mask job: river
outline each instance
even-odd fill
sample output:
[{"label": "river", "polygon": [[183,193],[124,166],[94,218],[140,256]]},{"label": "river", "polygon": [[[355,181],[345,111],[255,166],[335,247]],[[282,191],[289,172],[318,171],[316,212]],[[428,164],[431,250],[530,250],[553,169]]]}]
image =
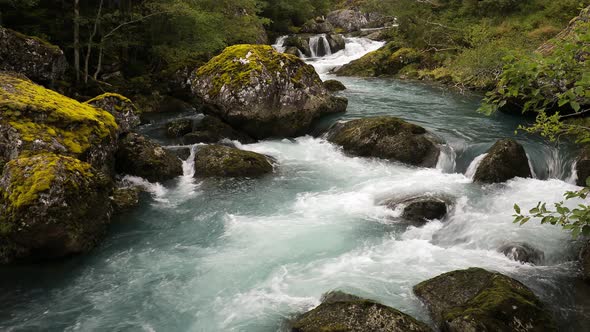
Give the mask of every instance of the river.
[{"label": "river", "polygon": [[[469,166],[499,138],[512,137],[522,119],[502,114],[487,116],[475,112],[482,96],[459,94],[434,85],[388,79],[339,78],[349,88],[341,94],[350,100],[347,114],[323,121],[318,127],[325,127],[335,121],[379,115],[395,115],[425,127],[447,142],[436,169],[422,169],[384,161],[348,156],[320,136],[260,142],[239,147],[275,157],[276,173],[261,179],[192,179],[192,162],[185,161],[185,176],[167,183],[155,184],[132,178],[149,189],[138,210],[117,217],[105,241],[90,254],[40,266],[0,267],[0,331],[286,331],[286,320],[319,304],[322,293],[336,289],[376,300],[431,323],[426,309],[412,293],[412,285],[447,271],[477,266],[508,274],[529,286],[553,311],[564,331],[579,331],[588,328],[588,306],[582,301],[584,286],[574,282],[577,270],[574,260],[579,244],[558,228],[532,221],[523,226],[512,224],[513,203],[529,208],[539,201],[557,202],[566,190],[575,190],[571,149],[522,134],[515,136],[526,148],[536,179],[514,179],[505,184],[481,186],[466,176]],[[417,228],[401,223],[399,211],[389,210],[379,203],[387,198],[434,192],[452,197],[454,204],[448,218]],[[332,77],[328,70],[379,47],[379,43],[358,39],[349,39],[345,50],[320,59],[307,59],[325,79]],[[537,266],[512,261],[496,251],[502,244],[524,241],[545,253],[545,261]],[[165,121],[157,119],[142,129],[165,144],[172,144],[156,134]]]}]

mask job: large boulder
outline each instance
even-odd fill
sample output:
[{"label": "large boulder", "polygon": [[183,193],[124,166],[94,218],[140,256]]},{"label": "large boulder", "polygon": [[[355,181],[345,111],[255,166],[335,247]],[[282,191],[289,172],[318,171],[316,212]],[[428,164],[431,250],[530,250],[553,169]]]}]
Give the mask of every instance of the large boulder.
[{"label": "large boulder", "polygon": [[326,38],[329,44],[331,52],[335,53],[346,48],[346,43],[344,37],[340,34],[331,34],[326,36]]},{"label": "large boulder", "polygon": [[369,21],[365,15],[359,11],[350,9],[342,9],[328,13],[327,20],[332,26],[345,32],[349,32],[358,31],[368,25]]},{"label": "large boulder", "polygon": [[513,279],[499,273],[490,272],[480,268],[470,268],[446,273],[421,283],[414,287],[414,292],[428,307],[436,324],[444,331],[452,332],[481,331],[507,332],[512,331],[556,331],[551,315],[547,312],[539,299],[523,284]]},{"label": "large boulder", "polygon": [[575,168],[577,176],[576,183],[579,186],[586,186],[587,180],[590,176],[590,147],[585,146],[580,152],[576,161]]},{"label": "large boulder", "polygon": [[111,209],[109,197],[111,186],[110,180],[90,165],[75,158],[48,153],[44,153],[28,157],[24,157],[12,160],[5,165],[4,172],[0,181],[0,263],[7,263],[24,260],[50,259],[62,257],[87,251],[93,247],[104,233],[110,217]]},{"label": "large boulder", "polygon": [[[290,48],[295,48],[301,52],[304,56],[311,57],[311,51],[309,43],[309,39],[310,38],[299,35],[293,35],[286,38],[283,44],[283,46],[287,48],[287,52]],[[297,55],[299,54],[294,54]]]},{"label": "large boulder", "polygon": [[385,332],[427,332],[432,330],[425,324],[404,313],[392,308],[370,300],[363,299],[359,297],[339,292],[331,292],[324,296],[322,303],[314,309],[298,317],[295,321],[291,323],[291,331],[297,332],[339,331],[354,332],[376,331]]},{"label": "large boulder", "polygon": [[0,160],[4,163],[23,154],[30,155],[50,152],[73,157],[89,163],[97,169],[107,174],[112,173],[113,156],[116,149],[116,143],[118,127],[114,117],[106,111],[83,104],[40,86],[23,77],[12,74],[0,72]]},{"label": "large boulder", "polygon": [[193,131],[184,136],[183,140],[185,144],[208,143],[216,143],[224,139],[235,140],[245,144],[254,143],[254,139],[246,134],[239,132],[226,123],[216,117],[207,115],[194,125]]},{"label": "large boulder", "polygon": [[240,150],[236,148],[220,145],[208,145],[199,148],[195,155],[195,177],[257,177],[273,172],[273,167],[266,156],[253,152]]},{"label": "large boulder", "polygon": [[449,202],[445,199],[433,196],[422,196],[418,197],[413,197],[400,200],[396,199],[389,200],[384,203],[391,209],[396,209],[399,207],[403,207],[402,218],[409,221],[419,223],[424,223],[430,220],[436,219],[441,220],[447,215]]},{"label": "large boulder", "polygon": [[502,139],[495,143],[488,151],[486,156],[479,165],[474,176],[474,181],[482,183],[501,183],[516,177],[528,178],[532,176],[527,155],[522,145],[511,139]]},{"label": "large boulder", "polygon": [[67,62],[63,52],[60,48],[36,37],[27,36],[22,34],[0,26],[0,71],[11,71],[26,75],[29,79],[42,84],[52,84],[53,82],[62,78],[67,68]]},{"label": "large boulder", "polygon": [[141,177],[146,179],[151,182],[159,182],[169,180],[183,174],[182,161],[175,155],[154,142],[136,133],[129,133],[122,137],[119,143],[119,148],[116,154],[116,168],[117,172]]},{"label": "large boulder", "polygon": [[131,100],[121,95],[114,93],[105,93],[85,102],[85,104],[107,111],[114,116],[119,127],[119,133],[121,134],[129,132],[141,124],[138,110]]},{"label": "large boulder", "polygon": [[345,151],[354,155],[365,157],[376,157],[423,167],[435,167],[437,162],[440,150],[434,139],[430,137],[424,128],[404,121],[398,118],[386,116],[354,120],[338,124],[328,133],[328,140],[333,143],[342,146]]},{"label": "large boulder", "polygon": [[312,122],[323,114],[345,112],[348,101],[343,98],[331,96],[323,86],[322,82],[312,66],[306,64],[297,57],[277,52],[271,46],[257,45],[236,45],[227,48],[220,54],[194,72],[192,79],[192,92],[208,103],[217,106],[208,111],[227,122],[233,127],[244,132],[257,139],[272,137],[292,137],[304,134],[310,129]]},{"label": "large boulder", "polygon": [[346,90],[346,86],[341,82],[336,80],[328,80],[324,81],[324,86],[328,91],[333,92],[341,91]]},{"label": "large boulder", "polygon": [[334,30],[334,26],[328,21],[322,17],[317,17],[317,18],[309,20],[302,26],[300,31],[303,33],[317,34],[332,33]]},{"label": "large boulder", "polygon": [[544,260],[544,255],[543,251],[537,249],[526,243],[510,243],[502,246],[497,250],[502,253],[507,257],[515,261],[522,262],[520,263],[541,264]]}]

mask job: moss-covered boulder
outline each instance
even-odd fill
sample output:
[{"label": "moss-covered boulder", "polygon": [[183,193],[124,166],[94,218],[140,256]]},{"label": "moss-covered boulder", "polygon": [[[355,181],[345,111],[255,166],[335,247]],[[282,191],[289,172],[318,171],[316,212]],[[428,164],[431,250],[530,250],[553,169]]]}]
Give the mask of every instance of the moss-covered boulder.
[{"label": "moss-covered boulder", "polygon": [[325,295],[322,302],[319,306],[295,319],[291,324],[291,331],[296,332],[308,332],[331,331],[354,332],[376,331],[385,332],[423,332],[432,331],[427,325],[404,313],[376,302],[340,292],[332,292]]},{"label": "moss-covered boulder", "polygon": [[330,95],[312,66],[306,64],[295,56],[279,53],[269,46],[261,45],[236,45],[227,48],[220,54],[194,72],[192,79],[192,92],[209,104],[216,105],[209,112],[219,117],[235,128],[244,132],[257,139],[272,137],[292,137],[304,134],[310,129],[312,122],[323,114],[342,112],[346,110],[347,103],[346,99]]},{"label": "moss-covered boulder", "polygon": [[106,111],[81,103],[38,85],[23,77],[0,71],[0,158],[5,162],[23,155],[29,156],[34,154],[52,152],[58,154],[74,157],[91,164],[99,170],[109,173],[112,163],[112,158],[115,151],[118,127],[114,117]]},{"label": "moss-covered boulder", "polygon": [[168,180],[183,175],[182,161],[175,155],[154,142],[136,133],[129,133],[122,137],[119,143],[119,148],[116,155],[116,168],[117,172],[141,177],[153,182],[159,182]]},{"label": "moss-covered boulder", "polygon": [[253,152],[240,150],[236,148],[220,145],[208,145],[199,148],[195,155],[195,177],[257,177],[273,172],[273,167],[266,156]]},{"label": "moss-covered boulder", "polygon": [[183,136],[193,131],[193,119],[183,118],[185,119],[176,119],[169,121],[166,125],[166,133],[168,137],[174,138],[178,138]]},{"label": "moss-covered boulder", "polygon": [[390,42],[378,50],[371,52],[358,59],[351,62],[343,66],[336,71],[336,75],[345,76],[374,77],[385,76],[393,76],[399,74],[404,68],[413,65],[420,64],[428,57],[425,53],[415,49],[409,48],[400,48],[396,42]]},{"label": "moss-covered boulder", "polygon": [[109,179],[90,165],[75,158],[47,153],[12,160],[5,165],[4,172],[0,181],[0,262],[7,263],[24,260],[47,259],[62,257],[87,251],[93,247],[103,234],[110,218],[111,208],[109,197],[111,186]]},{"label": "moss-covered boulder", "polygon": [[11,71],[26,75],[29,79],[42,84],[49,85],[63,77],[67,67],[67,62],[63,52],[60,48],[36,37],[27,36],[22,34],[0,26],[0,71]]},{"label": "moss-covered boulder", "polygon": [[523,284],[502,274],[487,271],[480,268],[470,268],[446,273],[421,283],[414,287],[414,292],[428,307],[434,320],[441,330],[450,332],[483,331],[507,332],[512,331],[556,331],[552,317],[545,309],[540,300]]},{"label": "moss-covered boulder", "polygon": [[423,127],[409,123],[398,118],[386,116],[354,120],[338,124],[328,133],[328,141],[343,147],[344,151],[362,157],[375,157],[422,167],[435,167],[440,153],[439,146]]},{"label": "moss-covered boulder", "polygon": [[327,16],[327,21],[331,23],[334,27],[340,30],[345,32],[349,32],[358,31],[365,27],[369,24],[369,20],[365,14],[357,10],[349,9],[342,9],[330,12]]},{"label": "moss-covered boulder", "polygon": [[311,19],[304,23],[304,24],[301,28],[301,33],[319,34],[332,33],[334,30],[334,26],[329,22],[322,17],[316,17],[318,18]]},{"label": "moss-covered boulder", "polygon": [[479,165],[474,176],[474,181],[482,183],[499,183],[504,182],[516,177],[528,178],[532,176],[527,155],[522,145],[511,139],[502,139],[495,143],[488,151],[486,156]]},{"label": "moss-covered boulder", "polygon": [[121,95],[113,93],[106,93],[85,102],[84,103],[106,111],[114,116],[119,127],[119,132],[120,134],[129,132],[141,124],[138,110],[131,100]]},{"label": "moss-covered boulder", "polygon": [[142,191],[139,187],[131,185],[121,185],[116,187],[113,191],[111,198],[114,214],[118,214],[126,212],[131,210],[139,206],[140,195]]},{"label": "moss-covered boulder", "polygon": [[224,139],[235,140],[245,144],[254,143],[256,140],[246,134],[236,130],[228,124],[213,116],[206,116],[196,123],[192,132],[184,136],[183,140],[185,144],[208,143],[216,143]]},{"label": "moss-covered boulder", "polygon": [[402,218],[411,222],[422,224],[434,219],[442,220],[448,213],[450,203],[448,199],[440,197],[426,195],[424,196],[413,197],[402,199],[391,199],[383,203],[391,209],[403,208]]},{"label": "moss-covered boulder", "polygon": [[336,80],[327,80],[325,81],[324,82],[324,87],[329,91],[334,92],[346,90],[346,86],[341,82]]}]

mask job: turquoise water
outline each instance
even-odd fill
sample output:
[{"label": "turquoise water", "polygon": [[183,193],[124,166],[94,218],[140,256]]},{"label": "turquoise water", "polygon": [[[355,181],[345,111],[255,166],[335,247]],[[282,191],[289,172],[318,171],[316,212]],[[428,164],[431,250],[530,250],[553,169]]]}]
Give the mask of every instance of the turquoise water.
[{"label": "turquoise water", "polygon": [[[571,184],[571,154],[567,146],[559,149],[534,137],[516,136],[526,147],[538,179],[515,179],[503,185],[479,186],[464,174],[471,162],[499,138],[512,137],[521,120],[500,114],[488,117],[475,113],[480,96],[461,95],[424,84],[391,80],[342,78],[349,89],[342,94],[350,99],[349,111],[341,119],[393,114],[426,127],[448,143],[437,169],[419,169],[385,161],[350,157],[322,138],[308,136],[290,140],[270,140],[241,147],[270,155],[277,160],[275,173],[259,180],[193,180],[190,163],[186,163],[186,176],[160,185],[143,183],[150,192],[144,195],[140,209],[116,218],[105,241],[92,253],[62,262],[32,267],[0,267],[0,331],[285,331],[285,321],[317,305],[323,292],[338,289],[380,301],[428,322],[427,310],[410,291],[416,283],[450,270],[477,266],[499,271],[521,280],[547,302],[565,331],[583,330],[586,323],[584,302],[578,302],[579,289],[571,282],[577,271],[574,261],[577,244],[559,229],[532,222],[522,227],[512,224],[512,205],[532,206],[538,201],[559,201],[564,191],[577,188]],[[408,227],[399,221],[399,213],[378,205],[384,199],[423,193],[439,193],[454,197],[455,204],[447,220],[432,222],[421,228]],[[514,241],[526,242],[544,251],[546,260],[540,267],[513,262],[496,251],[502,244]],[[143,130],[155,133],[160,121]]]}]

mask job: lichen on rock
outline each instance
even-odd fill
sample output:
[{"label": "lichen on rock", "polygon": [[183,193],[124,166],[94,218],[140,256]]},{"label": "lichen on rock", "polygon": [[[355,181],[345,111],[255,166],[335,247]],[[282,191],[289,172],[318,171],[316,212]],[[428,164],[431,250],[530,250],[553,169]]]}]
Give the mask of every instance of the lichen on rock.
[{"label": "lichen on rock", "polygon": [[3,176],[0,180],[0,262],[6,263],[26,259],[56,258],[86,251],[93,247],[104,232],[111,213],[111,206],[108,198],[111,186],[110,179],[87,163],[71,157],[57,155],[50,152],[12,160],[5,165]]},{"label": "lichen on rock", "polygon": [[192,92],[209,104],[216,105],[209,111],[227,122],[235,128],[259,139],[271,137],[293,137],[304,133],[310,128],[312,121],[326,113],[344,112],[347,102],[334,102],[338,97],[332,97],[323,86],[322,82],[313,67],[294,56],[277,52],[272,47],[264,45],[237,45],[226,48],[223,52],[195,71],[192,77]]},{"label": "lichen on rock", "polygon": [[139,111],[131,100],[119,94],[113,93],[106,93],[86,101],[84,104],[90,105],[96,108],[99,108],[108,112],[114,116],[119,128],[119,133],[126,133],[140,125]]},{"label": "lichen on rock", "polygon": [[6,161],[13,159],[22,154],[31,155],[39,153],[51,152],[71,156],[90,163],[97,168],[102,168],[114,150],[118,127],[113,116],[107,112],[81,103],[38,85],[23,77],[8,73],[0,72],[0,158]]}]

